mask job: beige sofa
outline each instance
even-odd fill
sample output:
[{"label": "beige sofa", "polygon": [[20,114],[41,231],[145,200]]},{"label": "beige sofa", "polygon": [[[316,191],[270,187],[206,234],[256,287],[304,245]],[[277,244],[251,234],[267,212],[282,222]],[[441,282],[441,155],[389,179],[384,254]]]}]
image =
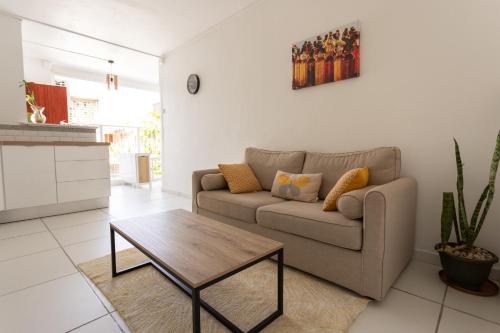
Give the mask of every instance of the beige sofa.
[{"label": "beige sofa", "polygon": [[[285,243],[285,263],[291,266],[336,283],[370,298],[382,300],[413,255],[417,185],[414,179],[400,176],[400,150],[395,147],[383,147],[365,151],[336,154],[270,151],[247,147],[244,161],[249,164],[265,191],[232,195],[222,184],[217,190],[203,190],[201,182],[204,175],[220,173],[218,169],[202,170],[193,172],[193,212]],[[347,218],[340,212],[323,212],[322,201],[343,173],[353,168],[369,166],[370,174],[369,185],[375,185],[364,195],[363,218],[354,220]],[[270,190],[277,170],[295,173],[323,173],[318,203],[291,202],[271,196]]]}]

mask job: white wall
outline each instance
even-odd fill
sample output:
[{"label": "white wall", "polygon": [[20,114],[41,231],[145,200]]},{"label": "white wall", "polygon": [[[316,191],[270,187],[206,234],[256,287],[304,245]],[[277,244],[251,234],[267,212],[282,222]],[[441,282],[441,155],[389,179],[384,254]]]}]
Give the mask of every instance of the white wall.
[{"label": "white wall", "polygon": [[29,82],[33,82],[42,84],[53,85],[54,83],[54,74],[52,70],[52,65],[49,61],[31,57],[26,57],[25,55],[23,62],[24,68],[24,72],[25,80]]},{"label": "white wall", "polygon": [[[244,147],[253,146],[266,148],[338,152],[393,145],[401,147],[403,174],[417,178],[419,186],[416,247],[430,252],[439,238],[441,193],[455,188],[455,169],[452,137],[459,139],[465,164],[465,189],[470,211],[487,181],[489,164],[497,133],[500,127],[500,21],[498,17],[500,2],[493,0],[464,1],[448,0],[403,1],[399,0],[361,1],[319,0],[307,2],[295,0],[264,0],[210,30],[205,34],[167,55],[161,73],[163,106],[166,110],[164,121],[164,189],[186,193],[190,192],[192,170],[217,166],[217,162],[237,162],[242,160]],[[362,70],[360,78],[295,91],[291,90],[291,44],[356,19],[361,21],[361,48]],[[500,254],[500,195],[498,193],[480,239],[479,244]],[[201,91],[193,96],[186,92],[186,80],[189,73],[198,73],[201,78]]]},{"label": "white wall", "polygon": [[19,82],[23,80],[23,59],[21,29],[21,22],[17,19],[0,14],[0,107],[0,123],[14,123],[26,120],[26,107],[23,88],[18,88]]}]

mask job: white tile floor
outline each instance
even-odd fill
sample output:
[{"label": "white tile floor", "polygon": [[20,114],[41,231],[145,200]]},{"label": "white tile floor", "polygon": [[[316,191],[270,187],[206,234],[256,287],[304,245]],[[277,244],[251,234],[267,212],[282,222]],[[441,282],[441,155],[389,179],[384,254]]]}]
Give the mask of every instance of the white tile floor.
[{"label": "white tile floor", "polygon": [[[113,307],[98,290],[76,267],[80,263],[110,253],[108,222],[115,219],[149,214],[178,208],[191,209],[191,200],[160,192],[156,186],[152,191],[124,186],[113,187],[110,207],[105,209],[0,225],[0,332],[18,333],[25,332],[73,332],[84,333],[129,332],[125,324]],[[372,302],[351,327],[350,333],[369,332],[420,332],[439,333],[500,332],[500,296],[492,298],[481,298],[463,294],[445,287],[437,277],[439,267],[415,261],[404,272],[383,302]],[[124,239],[117,239],[117,249],[123,249],[130,246]]]},{"label": "white tile floor", "polygon": [[366,309],[358,318],[348,333],[376,332],[385,333],[413,332],[460,333],[480,333],[493,332],[500,333],[500,296],[487,298],[474,296],[459,292],[442,284],[437,275],[441,267],[417,261],[413,261],[402,274],[383,302],[371,302]]}]

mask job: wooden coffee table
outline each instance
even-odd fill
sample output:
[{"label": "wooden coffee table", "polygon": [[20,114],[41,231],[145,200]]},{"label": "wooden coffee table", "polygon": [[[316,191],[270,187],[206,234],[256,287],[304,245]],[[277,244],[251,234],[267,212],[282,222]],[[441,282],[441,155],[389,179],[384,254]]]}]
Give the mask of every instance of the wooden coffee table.
[{"label": "wooden coffee table", "polygon": [[[207,303],[200,298],[200,291],[245,269],[276,255],[278,264],[277,283],[278,288],[277,310],[253,327],[249,332],[258,332],[268,325],[283,313],[283,244],[267,238],[182,210],[176,210],[168,212],[120,221],[111,222],[111,247],[112,273],[113,277],[141,268],[150,264],[192,298],[192,310],[193,332],[200,332],[200,306],[211,314],[232,332],[244,332],[233,323]],[[119,271],[116,268],[115,231],[122,236],[150,259],[151,261]]]}]

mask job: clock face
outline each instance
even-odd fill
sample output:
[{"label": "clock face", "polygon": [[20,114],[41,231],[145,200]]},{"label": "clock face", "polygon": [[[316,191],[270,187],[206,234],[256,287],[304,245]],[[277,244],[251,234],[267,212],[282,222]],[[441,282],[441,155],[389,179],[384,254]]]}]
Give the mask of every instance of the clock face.
[{"label": "clock face", "polygon": [[200,80],[198,76],[199,75],[194,74],[190,74],[187,81],[187,88],[188,92],[192,94],[196,94],[198,92],[200,84]]}]

